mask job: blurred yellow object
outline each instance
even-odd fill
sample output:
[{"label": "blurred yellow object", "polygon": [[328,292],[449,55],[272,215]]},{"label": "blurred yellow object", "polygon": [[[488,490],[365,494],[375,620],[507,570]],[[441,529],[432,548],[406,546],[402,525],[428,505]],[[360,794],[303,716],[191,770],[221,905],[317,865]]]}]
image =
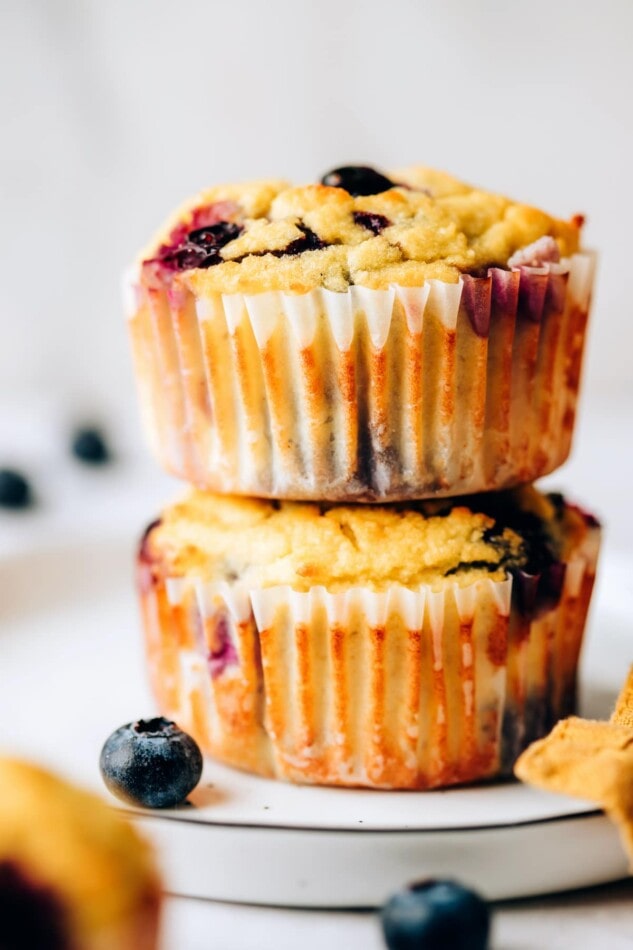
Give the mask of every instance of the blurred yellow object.
[{"label": "blurred yellow object", "polygon": [[618,827],[633,868],[633,667],[616,702],[615,710],[609,721],[592,721],[574,717],[560,721],[548,736],[532,744],[519,758],[514,770],[517,777],[523,781],[545,789],[586,799],[600,805]]},{"label": "blurred yellow object", "polygon": [[160,880],[150,847],[131,826],[101,799],[76,787],[37,766],[9,758],[0,758],[0,946],[28,950],[153,950],[157,947],[160,904]]},{"label": "blurred yellow object", "polygon": [[631,667],[629,674],[617,700],[615,708],[611,718],[611,723],[627,726],[633,728],[633,667]]}]

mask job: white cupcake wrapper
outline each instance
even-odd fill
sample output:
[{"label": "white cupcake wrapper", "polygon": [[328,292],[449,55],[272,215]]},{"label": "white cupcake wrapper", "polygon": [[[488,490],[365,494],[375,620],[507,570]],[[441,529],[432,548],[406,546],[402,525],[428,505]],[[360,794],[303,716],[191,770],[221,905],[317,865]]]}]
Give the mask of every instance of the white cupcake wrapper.
[{"label": "white cupcake wrapper", "polygon": [[593,254],[583,253],[557,264],[489,271],[487,278],[463,277],[454,285],[431,279],[421,287],[374,290],[353,286],[345,294],[319,289],[300,296],[271,291],[255,295],[230,294],[196,298],[180,284],[174,292],[145,286],[138,273],[130,276],[126,293],[144,423],[157,456],[169,471],[202,487],[229,493],[325,500],[392,500],[492,490],[535,479],[559,466],[568,455],[573,427],[584,336],[595,264]]},{"label": "white cupcake wrapper", "polygon": [[209,752],[235,765],[295,781],[392,787],[434,787],[507,773],[525,744],[546,733],[557,719],[573,711],[578,657],[594,577],[600,530],[591,527],[584,542],[567,564],[559,600],[530,616],[522,615],[512,594],[513,580],[479,579],[462,588],[455,582],[436,592],[426,586],[413,590],[394,585],[381,593],[360,587],[333,594],[320,586],[301,593],[284,586],[253,591],[234,585],[207,583],[187,578],[160,580],[143,585],[143,605],[152,678],[163,711],[191,731]]}]

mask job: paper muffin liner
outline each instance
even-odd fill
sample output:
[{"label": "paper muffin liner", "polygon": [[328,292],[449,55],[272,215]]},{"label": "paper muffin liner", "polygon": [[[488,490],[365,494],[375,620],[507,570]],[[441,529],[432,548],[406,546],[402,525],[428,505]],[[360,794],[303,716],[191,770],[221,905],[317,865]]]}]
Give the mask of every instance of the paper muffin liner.
[{"label": "paper muffin liner", "polygon": [[538,267],[490,268],[486,277],[463,276],[455,285],[431,279],[421,287],[373,290],[354,285],[345,294],[319,289],[300,295],[271,292],[195,297],[177,280],[169,291],[132,274],[127,287],[128,312],[144,423],[156,456],[168,471],[202,488],[228,493],[315,500],[399,500],[494,490],[530,481],[555,469],[566,459],[570,449],[594,267],[594,255],[583,253]]},{"label": "paper muffin liner", "polygon": [[567,563],[554,565],[540,575],[519,574],[501,581],[480,578],[465,586],[453,582],[436,591],[424,586],[414,589],[393,585],[380,594],[362,586],[331,594],[322,586],[301,593],[284,586],[250,591],[236,584],[206,582],[192,577],[169,578],[141,550],[139,583],[150,677],[161,711],[192,734],[207,753],[243,769],[296,782],[388,788],[432,788],[509,774],[516,758],[531,741],[546,734],[559,718],[569,715],[575,708],[577,663],[593,584],[600,532],[593,526]]}]

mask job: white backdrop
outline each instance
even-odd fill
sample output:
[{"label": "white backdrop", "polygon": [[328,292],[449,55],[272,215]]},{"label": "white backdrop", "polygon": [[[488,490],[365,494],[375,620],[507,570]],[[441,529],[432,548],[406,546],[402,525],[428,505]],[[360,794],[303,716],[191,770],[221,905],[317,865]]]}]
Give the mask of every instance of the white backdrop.
[{"label": "white backdrop", "polygon": [[633,31],[633,4],[630,0],[501,2],[378,0],[223,0],[0,0],[0,221],[0,399],[31,390],[136,420],[132,379],[119,296],[119,272],[175,203],[204,185],[224,180],[283,175],[307,181],[344,162],[374,163],[384,167],[421,160],[565,216],[581,211],[588,215],[587,242],[600,249],[601,259],[584,397],[611,388],[630,393],[633,314],[626,282],[631,278]]}]

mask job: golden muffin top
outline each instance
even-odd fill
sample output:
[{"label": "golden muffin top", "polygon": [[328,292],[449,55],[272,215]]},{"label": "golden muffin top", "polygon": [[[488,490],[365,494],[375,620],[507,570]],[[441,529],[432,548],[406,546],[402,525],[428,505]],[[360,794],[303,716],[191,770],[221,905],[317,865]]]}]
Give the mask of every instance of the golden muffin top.
[{"label": "golden muffin top", "polygon": [[[80,789],[34,765],[10,758],[0,758],[0,875],[5,884],[15,889],[28,888],[35,902],[38,898],[56,917],[56,926],[69,933],[68,946],[93,946],[92,937],[97,933],[158,900],[159,882],[151,850],[130,825],[100,798]],[[2,924],[0,920],[0,945],[2,941]]]},{"label": "golden muffin top", "polygon": [[224,496],[194,490],[163,513],[161,521],[151,527],[143,543],[142,556],[147,560],[160,563],[160,571],[167,576],[197,576],[209,581],[237,582],[256,589],[285,584],[300,592],[321,584],[333,593],[354,585],[380,591],[395,583],[412,589],[425,584],[437,589],[456,581],[463,586],[482,576],[502,580],[512,568],[536,569],[564,558],[587,530],[585,518],[555,496],[545,496],[529,486],[514,491],[456,499],[385,506],[355,506],[286,502]]},{"label": "golden muffin top", "polygon": [[169,221],[141,256],[143,281],[148,285],[183,285],[198,295],[275,290],[301,294],[317,287],[343,292],[354,284],[382,290],[392,284],[417,287],[430,277],[455,283],[461,274],[484,274],[489,266],[506,268],[515,264],[538,264],[568,256],[578,250],[582,216],[565,222],[532,207],[466,184],[444,173],[418,165],[384,174],[367,167],[347,167],[328,173],[319,184],[296,186],[280,180],[216,186],[193,197]]}]

